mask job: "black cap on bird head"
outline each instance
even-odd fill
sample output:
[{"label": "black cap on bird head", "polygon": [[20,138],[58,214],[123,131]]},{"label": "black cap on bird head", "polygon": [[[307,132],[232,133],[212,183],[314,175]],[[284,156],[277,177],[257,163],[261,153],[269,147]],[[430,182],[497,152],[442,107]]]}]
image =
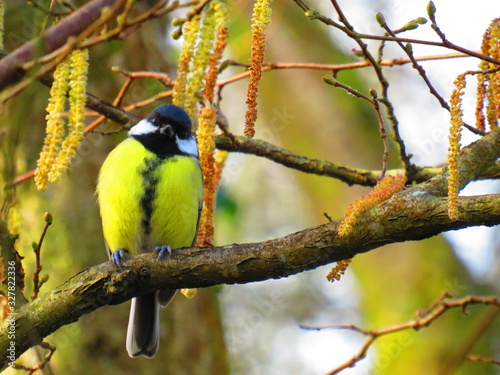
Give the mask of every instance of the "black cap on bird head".
[{"label": "black cap on bird head", "polygon": [[165,135],[169,137],[174,137],[176,134],[179,138],[183,139],[187,138],[188,134],[191,134],[191,121],[188,115],[184,110],[177,106],[172,104],[163,104],[158,107],[148,116],[147,120],[157,128],[157,132]]},{"label": "black cap on bird head", "polygon": [[197,157],[198,155],[195,136],[191,132],[192,127],[190,118],[186,112],[178,106],[171,104],[162,104],[152,111],[149,116],[130,129],[129,136],[134,138],[143,144],[149,150],[153,152],[162,158],[179,154],[185,154]]}]

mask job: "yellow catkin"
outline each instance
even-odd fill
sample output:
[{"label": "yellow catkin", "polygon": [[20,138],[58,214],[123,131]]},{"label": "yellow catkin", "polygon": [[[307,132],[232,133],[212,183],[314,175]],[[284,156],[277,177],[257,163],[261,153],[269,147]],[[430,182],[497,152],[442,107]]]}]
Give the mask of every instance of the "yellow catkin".
[{"label": "yellow catkin", "polygon": [[177,72],[177,77],[173,91],[173,103],[181,107],[185,107],[186,97],[186,90],[188,79],[188,75],[190,71],[190,63],[194,54],[200,25],[201,15],[196,15],[186,22],[183,27],[183,31],[184,41],[179,61]]},{"label": "yellow catkin", "polygon": [[66,95],[69,85],[68,78],[69,80],[70,64],[69,59],[64,59],[56,68],[54,74],[54,81],[51,88],[49,101],[46,109],[47,113],[46,118],[47,122],[46,129],[46,134],[43,147],[37,164],[37,168],[35,172],[35,183],[38,190],[46,190],[50,171],[60,149],[64,133],[64,125],[63,112],[65,107]]},{"label": "yellow catkin", "polygon": [[186,298],[191,299],[195,297],[197,293],[197,289],[185,289],[187,288],[179,290],[181,291],[181,292]]},{"label": "yellow catkin", "polygon": [[342,237],[346,236],[349,234],[361,213],[388,199],[397,192],[401,191],[404,187],[406,182],[406,177],[399,175],[395,176],[389,175],[378,182],[372,191],[366,196],[360,198],[351,204],[349,205],[344,218],[339,225],[338,231],[338,235]]},{"label": "yellow catkin", "polygon": [[[477,77],[476,107],[475,109],[476,127],[479,130],[484,131],[486,130],[485,121],[485,117],[483,111],[490,79],[490,74],[478,74]],[[491,25],[487,29],[483,35],[481,50],[482,54],[489,56],[490,48],[491,29]],[[480,71],[485,71],[489,70],[489,63],[483,60],[481,60],[479,64]]]},{"label": "yellow catkin", "polygon": [[[199,17],[194,17],[184,25],[183,33],[185,39],[180,58],[176,82],[174,88],[173,103],[183,107],[196,125],[198,123],[197,134],[200,163],[202,167],[204,179],[204,200],[201,215],[196,246],[211,246],[214,237],[213,218],[215,202],[215,196],[223,164],[224,157],[215,160],[215,142],[214,138],[217,116],[217,112],[212,106],[206,106],[197,113],[198,103],[200,99],[199,94],[203,93],[208,102],[213,102],[214,94],[219,65],[228,39],[228,18],[226,5],[218,1],[212,1]],[[185,292],[191,294],[191,289]]]},{"label": "yellow catkin", "polygon": [[186,99],[184,105],[184,109],[193,120],[196,117],[198,110],[197,102],[199,101],[198,94],[202,89],[204,85],[204,80],[210,59],[211,53],[214,43],[215,36],[216,18],[215,5],[218,2],[211,2],[208,10],[204,13],[202,25],[199,32],[199,41],[196,47],[196,51],[192,59],[189,79],[187,83],[186,94]]},{"label": "yellow catkin", "polygon": [[[485,117],[483,111],[484,106],[484,102],[486,98],[487,90],[487,83],[486,85],[488,75],[482,74],[478,74],[477,77],[476,105],[475,110],[476,128],[481,131],[486,131],[485,121]],[[481,69],[481,63],[480,66]]]},{"label": "yellow catkin", "polygon": [[271,10],[270,5],[272,0],[256,0],[253,10],[252,25],[252,43],[250,61],[250,81],[247,90],[247,109],[245,117],[245,126],[244,135],[250,138],[254,136],[255,132],[255,122],[257,118],[257,104],[258,86],[262,73],[262,66],[264,62],[265,48],[265,31],[270,22]]},{"label": "yellow catkin", "polygon": [[216,186],[214,186],[214,172],[215,160],[214,156],[215,148],[214,134],[217,114],[215,109],[207,107],[201,109],[199,116],[199,125],[197,133],[200,161],[202,167],[204,179],[204,200],[200,220],[197,242],[197,246],[211,246],[214,234],[213,221],[213,215],[215,200],[215,194]]},{"label": "yellow catkin", "polygon": [[340,278],[344,275],[346,270],[350,264],[352,260],[353,259],[346,259],[337,262],[330,272],[326,277],[328,281],[332,282],[340,280]]},{"label": "yellow catkin", "polygon": [[226,161],[229,154],[227,151],[223,150],[217,150],[215,156],[215,163],[214,170],[213,183],[216,189],[218,187],[222,176],[222,172],[224,168],[225,164]]},{"label": "yellow catkin", "polygon": [[68,122],[68,134],[61,145],[61,149],[56,159],[48,179],[52,182],[56,182],[62,172],[66,170],[69,164],[76,154],[76,152],[84,136],[84,115],[86,99],[86,93],[88,66],[88,49],[76,50],[71,53],[70,60],[71,70],[69,78],[70,82],[69,97],[69,102],[70,108]]},{"label": "yellow catkin", "polygon": [[214,90],[218,74],[219,64],[226,46],[227,44],[227,39],[229,35],[227,8],[225,4],[218,2],[214,3],[216,31],[215,41],[212,53],[208,64],[208,68],[205,80],[204,96],[209,102],[213,102]]},{"label": "yellow catkin", "polygon": [[448,169],[449,174],[448,179],[448,217],[454,221],[459,219],[458,204],[459,182],[459,174],[458,157],[461,147],[460,141],[463,122],[462,100],[466,83],[465,78],[465,74],[460,74],[454,82],[455,88],[451,95],[450,102],[450,123],[449,144],[447,160],[449,164]]},{"label": "yellow catkin", "polygon": [[[486,117],[491,130],[498,128],[498,121],[500,118],[500,72],[493,72],[490,78],[487,97],[488,99],[488,103],[486,109]],[[489,40],[489,56],[499,60],[500,56],[500,17],[492,21],[490,25],[491,33]],[[494,69],[499,67],[497,65],[490,63],[490,68]]]}]

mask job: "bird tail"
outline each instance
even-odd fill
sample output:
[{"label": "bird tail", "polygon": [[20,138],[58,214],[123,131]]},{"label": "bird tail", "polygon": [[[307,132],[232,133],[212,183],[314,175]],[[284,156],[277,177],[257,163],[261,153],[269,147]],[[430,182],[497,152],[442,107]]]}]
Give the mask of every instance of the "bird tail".
[{"label": "bird tail", "polygon": [[157,354],[159,343],[159,313],[158,290],[156,292],[136,297],[132,299],[127,335],[126,346],[127,351],[130,357],[137,357],[142,355],[147,357],[152,358]]}]

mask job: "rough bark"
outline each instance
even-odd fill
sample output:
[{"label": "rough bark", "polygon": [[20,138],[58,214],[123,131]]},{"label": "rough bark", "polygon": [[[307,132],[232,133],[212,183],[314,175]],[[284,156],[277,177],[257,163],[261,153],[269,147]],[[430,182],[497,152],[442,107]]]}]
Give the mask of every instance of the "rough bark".
[{"label": "rough bark", "polygon": [[[59,287],[34,301],[21,307],[17,312],[15,345],[16,357],[62,326],[77,321],[80,317],[106,305],[119,304],[139,294],[160,288],[203,287],[219,284],[243,283],[284,277],[336,261],[352,257],[390,243],[424,239],[445,231],[478,225],[492,226],[500,223],[500,194],[460,198],[461,220],[452,222],[448,219],[446,198],[436,197],[416,187],[397,194],[383,204],[363,213],[351,234],[343,238],[337,236],[338,221],[288,235],[284,237],[257,243],[236,244],[209,248],[189,248],[176,250],[168,261],[157,261],[155,254],[143,254],[133,258],[120,270],[108,262],[95,266],[76,275]],[[0,361],[3,369],[7,362],[7,352],[12,340],[7,339],[7,325],[0,330]]]}]

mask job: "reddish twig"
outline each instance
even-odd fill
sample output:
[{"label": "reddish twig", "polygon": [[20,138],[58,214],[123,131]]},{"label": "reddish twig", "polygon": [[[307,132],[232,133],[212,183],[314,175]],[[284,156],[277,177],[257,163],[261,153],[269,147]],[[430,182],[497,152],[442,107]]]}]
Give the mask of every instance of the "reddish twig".
[{"label": "reddish twig", "polygon": [[[334,73],[345,70],[349,70],[369,67],[372,66],[371,62],[367,60],[363,60],[363,61],[341,64],[300,63],[268,63],[263,65],[262,70],[264,72],[273,70],[292,69],[300,69],[323,70],[331,71]],[[453,58],[469,57],[470,56],[460,53],[456,53],[452,54],[447,54],[428,56],[416,57],[415,61],[429,61]],[[399,66],[411,63],[410,58],[397,58],[393,59],[383,60],[379,62],[379,65],[388,67]],[[247,71],[231,77],[218,81],[217,85],[221,87],[233,82],[243,79],[249,76],[251,72]],[[250,65],[229,60],[222,64],[228,65],[239,66],[248,68]]]},{"label": "reddish twig", "polygon": [[184,7],[188,7],[193,5],[193,2],[189,2],[180,4],[176,0],[167,6],[168,0],[161,0],[152,7],[152,8],[132,19],[128,20],[127,17],[123,17],[122,20],[117,27],[105,33],[88,39],[81,43],[82,48],[86,48],[106,41],[112,39],[122,39],[127,36],[143,23],[149,20],[160,17],[165,14]]},{"label": "reddish twig", "polygon": [[42,370],[50,361],[56,349],[57,348],[45,342],[42,342],[38,345],[42,348],[48,350],[48,351],[44,356],[41,362],[38,364],[34,366],[30,366],[30,367],[15,363],[13,367],[18,370],[22,370],[27,372],[30,375],[34,373],[39,370]]},{"label": "reddish twig", "polygon": [[337,374],[346,369],[354,366],[365,357],[370,346],[381,336],[409,329],[418,330],[428,326],[450,309],[459,307],[466,313],[467,306],[473,304],[478,304],[494,306],[500,308],[500,298],[494,297],[472,296],[451,300],[447,300],[450,294],[445,294],[431,304],[426,312],[417,311],[417,318],[408,322],[395,325],[372,331],[363,329],[353,325],[337,325],[318,327],[302,326],[302,328],[310,330],[337,329],[342,329],[356,332],[368,337],[362,347],[357,354],[344,363],[327,374],[332,375]]},{"label": "reddish twig", "polygon": [[466,358],[471,361],[482,362],[488,364],[500,365],[500,360],[497,360],[493,358],[476,355],[468,355]]},{"label": "reddish twig", "polygon": [[[129,78],[131,80],[139,78],[153,78],[159,81],[167,87],[172,87],[174,84],[174,80],[167,74],[159,72],[143,71],[137,71],[131,72],[123,70],[121,68],[115,67],[112,69]],[[122,89],[123,91],[123,86]]]}]

